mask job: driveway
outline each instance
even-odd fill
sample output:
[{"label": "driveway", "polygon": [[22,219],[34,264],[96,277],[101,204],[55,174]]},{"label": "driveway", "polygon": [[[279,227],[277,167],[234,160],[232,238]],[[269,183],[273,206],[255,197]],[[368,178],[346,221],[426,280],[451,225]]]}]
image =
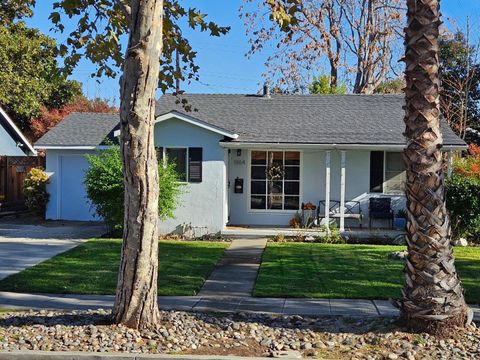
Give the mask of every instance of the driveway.
[{"label": "driveway", "polygon": [[10,223],[1,221],[0,224],[0,280],[12,274],[23,270],[48,259],[60,253],[68,250],[93,237],[97,237],[106,232],[105,226],[101,223],[81,222],[42,222],[41,225],[29,224],[23,224],[16,221]]}]

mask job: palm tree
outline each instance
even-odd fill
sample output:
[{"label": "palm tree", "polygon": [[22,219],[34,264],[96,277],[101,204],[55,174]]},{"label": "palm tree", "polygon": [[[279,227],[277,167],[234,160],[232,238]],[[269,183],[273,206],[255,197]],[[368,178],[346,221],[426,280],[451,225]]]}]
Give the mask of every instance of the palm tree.
[{"label": "palm tree", "polygon": [[465,326],[471,319],[471,312],[465,303],[462,286],[455,268],[450,233],[450,226],[445,204],[442,148],[443,142],[440,124],[440,113],[439,92],[440,88],[439,69],[439,27],[441,23],[440,17],[439,0],[407,0],[408,8],[408,25],[406,29],[406,89],[406,114],[405,118],[407,143],[405,158],[407,173],[406,191],[407,199],[407,231],[408,255],[406,263],[406,281],[403,291],[403,298],[400,303],[401,317],[409,328],[416,331],[424,331],[432,333],[445,333],[455,326]]}]

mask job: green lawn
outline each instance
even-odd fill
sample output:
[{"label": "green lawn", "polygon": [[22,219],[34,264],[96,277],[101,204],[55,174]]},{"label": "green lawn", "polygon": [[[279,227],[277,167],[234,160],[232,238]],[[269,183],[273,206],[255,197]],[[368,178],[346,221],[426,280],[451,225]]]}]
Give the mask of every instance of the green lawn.
[{"label": "green lawn", "polygon": [[[264,253],[262,262],[254,292],[254,296],[269,297],[295,297],[384,299],[400,297],[404,276],[402,271],[404,266],[403,261],[389,259],[388,254],[393,251],[404,250],[402,246],[346,245],[336,245],[293,243],[269,243]],[[465,287],[467,301],[471,303],[480,303],[480,248],[469,247],[465,248],[456,247],[455,252],[457,269]]]},{"label": "green lawn", "polygon": [[[49,260],[8,277],[0,282],[0,291],[51,293],[96,294],[114,294],[116,285],[121,247],[121,240],[94,239],[87,242],[73,249],[58,255]],[[159,241],[159,260],[160,264],[159,277],[159,295],[193,295],[197,292],[211,272],[214,266],[223,254],[228,244],[219,242],[199,242]]]}]

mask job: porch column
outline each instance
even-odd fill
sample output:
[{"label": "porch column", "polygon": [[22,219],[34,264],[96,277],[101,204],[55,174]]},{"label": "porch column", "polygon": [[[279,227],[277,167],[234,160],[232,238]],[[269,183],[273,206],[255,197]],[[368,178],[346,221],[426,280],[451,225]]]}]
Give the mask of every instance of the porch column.
[{"label": "porch column", "polygon": [[344,232],[345,230],[345,196],[346,174],[346,151],[342,150],[341,153],[341,175],[340,202],[340,232]]},{"label": "porch column", "polygon": [[329,219],[330,201],[330,178],[331,156],[331,151],[326,151],[325,156],[326,178],[325,201],[325,220],[327,232],[329,232],[329,225],[330,217]]},{"label": "porch column", "polygon": [[452,174],[453,168],[453,155],[452,151],[448,151],[447,154],[447,177],[450,178]]}]

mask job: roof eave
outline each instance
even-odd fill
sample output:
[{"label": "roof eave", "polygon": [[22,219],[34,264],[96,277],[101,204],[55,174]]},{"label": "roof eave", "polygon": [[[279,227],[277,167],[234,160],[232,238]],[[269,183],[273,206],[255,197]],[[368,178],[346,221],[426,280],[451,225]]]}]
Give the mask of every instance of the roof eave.
[{"label": "roof eave", "polygon": [[28,149],[33,155],[37,155],[37,153],[33,146],[23,134],[6,112],[4,111],[2,107],[0,107],[0,113],[10,127],[17,135]]},{"label": "roof eave", "polygon": [[157,123],[168,120],[174,118],[178,119],[197,126],[211,131],[235,140],[239,137],[239,135],[227,129],[222,128],[208,123],[204,121],[189,115],[184,114],[174,110],[163,114],[159,114],[156,118],[155,123]]},{"label": "roof eave", "polygon": [[41,145],[35,145],[34,148],[38,150],[90,150],[105,149],[111,146],[107,145],[43,145],[39,144]]},{"label": "roof eave", "polygon": [[[236,141],[234,142],[220,142],[220,145],[225,148],[238,148],[261,149],[283,148],[284,149],[293,148],[297,149],[308,148],[331,150],[380,150],[401,151],[405,149],[406,144],[376,144],[352,143],[348,144],[334,143],[296,143],[274,142],[246,142]],[[449,151],[462,151],[467,149],[467,145],[453,144],[445,144],[442,149]]]}]

